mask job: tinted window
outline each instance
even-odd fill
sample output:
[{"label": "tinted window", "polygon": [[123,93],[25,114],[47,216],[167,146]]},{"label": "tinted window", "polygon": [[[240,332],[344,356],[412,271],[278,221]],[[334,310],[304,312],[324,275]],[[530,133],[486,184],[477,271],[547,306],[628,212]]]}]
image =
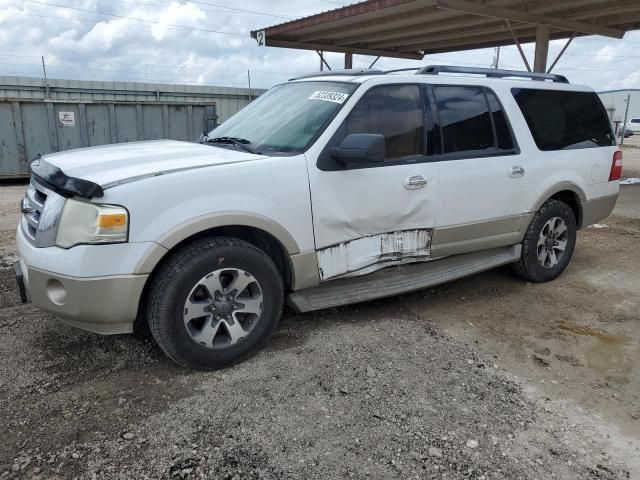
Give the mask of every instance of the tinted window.
[{"label": "tinted window", "polygon": [[549,90],[525,89],[512,89],[513,94],[531,131],[538,148],[545,151],[575,148],[588,148],[614,145],[615,141],[606,111],[595,93],[587,92],[572,92]]},{"label": "tinted window", "polygon": [[631,123],[640,123],[640,119],[633,119],[632,118]]},{"label": "tinted window", "polygon": [[421,102],[420,89],[415,85],[387,85],[373,88],[366,93],[354,108],[345,122],[346,135],[356,133],[365,133],[382,134],[385,138],[386,158],[392,160],[410,156],[423,154],[424,117]]},{"label": "tinted window", "polygon": [[479,87],[441,86],[436,86],[434,90],[438,109],[443,143],[443,154],[467,151],[483,150],[492,148],[496,145],[489,108],[483,90]]}]

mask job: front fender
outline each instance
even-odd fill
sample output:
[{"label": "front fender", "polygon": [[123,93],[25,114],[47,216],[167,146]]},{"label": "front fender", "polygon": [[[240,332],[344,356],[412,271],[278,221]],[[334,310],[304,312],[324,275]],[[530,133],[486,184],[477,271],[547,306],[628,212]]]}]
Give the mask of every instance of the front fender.
[{"label": "front fender", "polygon": [[241,226],[252,227],[269,233],[283,245],[289,255],[293,255],[299,253],[300,249],[297,243],[291,234],[283,227],[275,221],[267,217],[249,212],[235,211],[229,211],[225,212],[218,212],[202,215],[186,221],[173,228],[156,241],[167,249],[171,249],[176,245],[186,239],[200,232],[219,227],[230,226]]}]

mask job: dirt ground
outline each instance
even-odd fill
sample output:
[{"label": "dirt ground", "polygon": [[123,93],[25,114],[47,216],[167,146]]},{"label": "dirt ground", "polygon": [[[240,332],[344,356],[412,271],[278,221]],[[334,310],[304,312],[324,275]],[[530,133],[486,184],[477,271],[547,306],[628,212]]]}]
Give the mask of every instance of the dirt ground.
[{"label": "dirt ground", "polygon": [[[640,478],[640,352],[640,185],[623,186],[615,213],[597,226],[580,231],[575,257],[567,271],[555,282],[535,286],[516,279],[507,267],[410,295],[312,314],[298,315],[287,312],[268,348],[250,360],[229,370],[211,373],[185,371],[169,363],[151,342],[134,336],[102,337],[70,328],[18,300],[10,267],[15,255],[13,232],[18,219],[17,204],[25,186],[0,186],[0,448],[0,478],[210,478],[215,479],[336,478],[615,479]],[[640,177],[640,148],[624,148],[626,177]]]}]

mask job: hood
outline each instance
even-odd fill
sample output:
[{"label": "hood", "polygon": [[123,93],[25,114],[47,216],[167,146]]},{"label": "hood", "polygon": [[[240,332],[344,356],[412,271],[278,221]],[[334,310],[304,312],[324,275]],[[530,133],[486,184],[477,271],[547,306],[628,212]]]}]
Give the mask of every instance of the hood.
[{"label": "hood", "polygon": [[157,140],[116,144],[71,150],[42,156],[42,160],[63,172],[65,176],[92,182],[105,189],[123,183],[158,175],[179,171],[254,160],[264,158],[264,156],[241,151],[194,143],[168,140]]}]

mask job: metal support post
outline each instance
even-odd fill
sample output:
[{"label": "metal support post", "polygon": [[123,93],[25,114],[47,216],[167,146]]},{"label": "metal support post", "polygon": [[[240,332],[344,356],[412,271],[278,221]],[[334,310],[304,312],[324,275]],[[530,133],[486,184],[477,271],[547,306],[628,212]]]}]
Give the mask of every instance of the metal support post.
[{"label": "metal support post", "polygon": [[42,66],[43,70],[45,87],[46,91],[46,96],[47,98],[51,98],[46,71],[44,56],[41,57],[42,61]]},{"label": "metal support post", "polygon": [[626,128],[630,103],[630,94],[628,94],[627,97],[626,103],[624,120],[623,124],[621,138],[620,143],[621,147],[624,143]]},{"label": "metal support post", "polygon": [[534,72],[546,73],[546,71],[550,34],[550,29],[548,25],[538,25],[536,31],[536,41],[534,63]]},{"label": "metal support post", "polygon": [[346,69],[350,69],[354,67],[352,67],[353,61],[353,54],[351,53],[345,53],[344,56],[344,68]]},{"label": "metal support post", "polygon": [[548,69],[546,73],[550,73],[553,69],[564,53],[569,46],[576,35],[575,31],[568,40]]},{"label": "metal support post", "polygon": [[517,47],[523,61],[526,67],[528,72],[531,72],[531,68],[526,56],[516,35],[512,28],[509,20],[505,19],[506,24],[510,32],[515,44]]},{"label": "metal support post", "polygon": [[325,69],[322,67],[326,67],[328,71],[329,70],[332,70],[328,63],[326,61],[324,57],[324,52],[322,51],[318,51],[317,49],[316,53],[319,55],[320,59],[320,71],[322,71]]}]

